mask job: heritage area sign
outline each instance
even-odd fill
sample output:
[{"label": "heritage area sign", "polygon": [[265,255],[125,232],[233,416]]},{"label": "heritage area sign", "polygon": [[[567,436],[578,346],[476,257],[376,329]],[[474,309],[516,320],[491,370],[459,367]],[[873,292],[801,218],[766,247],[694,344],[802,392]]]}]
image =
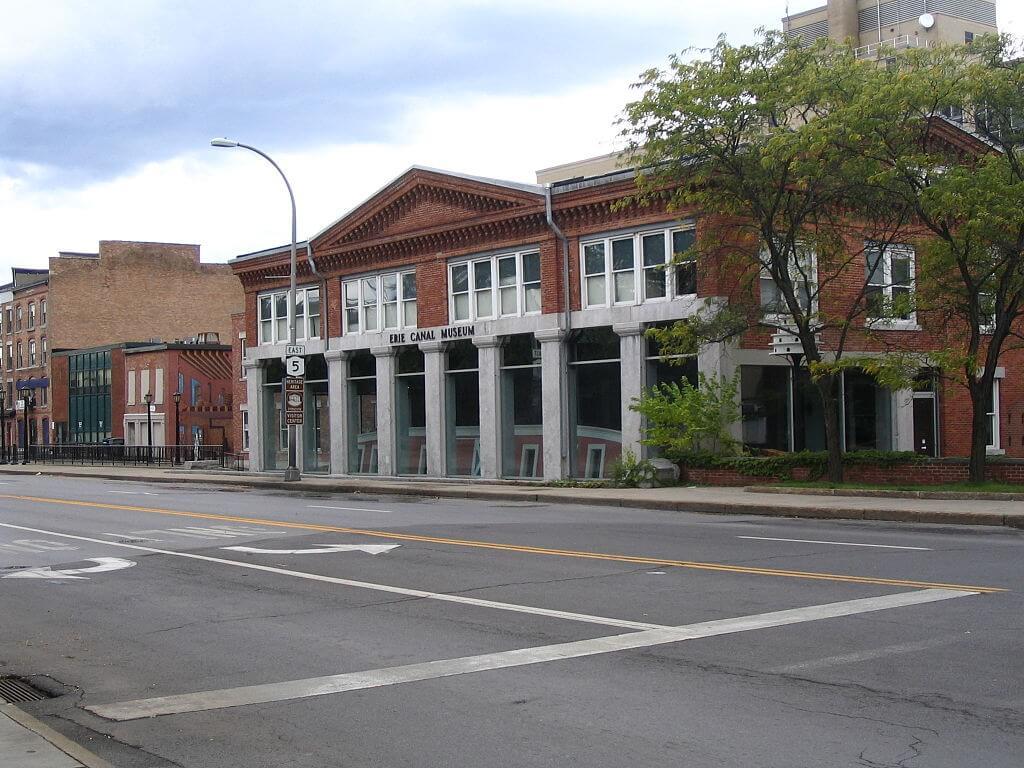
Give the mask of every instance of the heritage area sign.
[{"label": "heritage area sign", "polygon": [[475,325],[459,325],[436,328],[424,329],[390,333],[387,340],[390,345],[403,345],[428,341],[445,341],[463,338],[472,338],[475,334]]},{"label": "heritage area sign", "polygon": [[286,425],[299,425],[303,424],[304,405],[304,378],[300,377],[287,377],[285,380],[285,421]]}]

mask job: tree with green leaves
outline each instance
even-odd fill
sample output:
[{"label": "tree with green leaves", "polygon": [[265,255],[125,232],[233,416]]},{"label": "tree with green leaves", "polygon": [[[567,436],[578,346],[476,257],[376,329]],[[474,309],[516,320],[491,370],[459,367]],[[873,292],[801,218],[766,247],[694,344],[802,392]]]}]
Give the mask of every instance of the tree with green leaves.
[{"label": "tree with green leaves", "polygon": [[[692,354],[703,344],[782,331],[795,337],[823,403],[829,480],[842,479],[842,447],[839,423],[839,380],[852,342],[870,331],[865,317],[906,312],[905,303],[872,299],[872,276],[864,270],[868,249],[882,250],[898,242],[913,207],[895,204],[885,188],[864,183],[882,169],[879,158],[849,149],[848,143],[858,141],[858,128],[848,104],[861,96],[871,75],[850,49],[825,40],[806,48],[778,32],[766,31],[755,44],[734,46],[721,37],[713,48],[671,57],[668,70],[649,70],[637,84],[642,97],[627,106],[622,120],[632,166],[638,167],[636,203],[662,202],[675,211],[695,211],[700,218],[698,242],[683,257],[717,265],[715,281],[728,302],[707,301],[699,315],[654,333],[669,354]],[[890,382],[909,378],[892,368],[903,356],[885,357]],[[865,360],[864,365],[880,370],[882,362]]]},{"label": "tree with green leaves", "polygon": [[990,36],[966,45],[907,51],[891,60],[888,67],[870,71],[871,82],[848,106],[863,122],[854,138],[857,149],[880,167],[867,181],[893,200],[894,205],[908,208],[921,231],[919,238],[920,272],[918,305],[945,333],[945,347],[931,355],[944,374],[967,388],[972,403],[970,481],[983,482],[991,427],[989,416],[995,374],[1003,356],[1024,341],[1020,319],[1024,316],[1024,66],[1011,38]]}]

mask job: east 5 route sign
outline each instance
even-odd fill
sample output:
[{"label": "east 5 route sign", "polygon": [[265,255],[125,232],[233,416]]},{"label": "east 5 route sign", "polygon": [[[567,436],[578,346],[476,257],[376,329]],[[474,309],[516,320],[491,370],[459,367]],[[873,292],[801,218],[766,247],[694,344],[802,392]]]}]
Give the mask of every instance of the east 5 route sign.
[{"label": "east 5 route sign", "polygon": [[286,377],[285,382],[285,421],[286,425],[301,425],[303,422],[304,406],[304,378],[300,377]]}]

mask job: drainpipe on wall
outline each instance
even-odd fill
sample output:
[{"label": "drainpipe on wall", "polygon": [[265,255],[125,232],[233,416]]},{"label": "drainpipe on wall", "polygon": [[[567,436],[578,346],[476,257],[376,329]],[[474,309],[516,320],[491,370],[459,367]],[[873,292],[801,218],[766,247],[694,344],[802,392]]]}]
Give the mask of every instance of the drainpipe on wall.
[{"label": "drainpipe on wall", "polygon": [[[562,277],[564,308],[559,324],[564,333],[567,343],[572,329],[570,284],[569,279],[569,249],[567,237],[553,220],[551,186],[547,184],[544,188],[545,192],[545,212],[547,225],[561,243],[562,259]],[[559,372],[560,390],[560,403],[562,442],[562,456],[563,470],[567,473],[571,472],[569,457],[569,436],[570,430],[568,392],[568,367],[567,354],[563,354],[563,369]]]}]

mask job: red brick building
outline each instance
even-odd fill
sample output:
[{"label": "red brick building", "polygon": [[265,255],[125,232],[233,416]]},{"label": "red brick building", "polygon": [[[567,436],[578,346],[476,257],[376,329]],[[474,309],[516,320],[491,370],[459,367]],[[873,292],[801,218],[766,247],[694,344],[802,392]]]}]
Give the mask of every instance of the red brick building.
[{"label": "red brick building", "polygon": [[[49,354],[52,335],[50,326],[48,270],[14,268],[11,283],[0,288],[0,367],[5,410],[5,441],[8,446],[15,444],[23,448],[27,431],[30,444],[49,444],[52,436],[52,417],[50,407]],[[29,406],[26,419],[26,401]]]},{"label": "red brick building", "polygon": [[[770,354],[769,333],[748,333],[739,343],[711,345],[681,366],[669,366],[643,334],[650,326],[680,320],[699,312],[707,298],[727,300],[737,283],[715,263],[664,269],[670,254],[685,251],[711,223],[698,212],[621,205],[635,189],[631,170],[587,175],[586,167],[569,166],[546,173],[547,186],[500,181],[414,167],[300,247],[297,329],[308,362],[298,464],[306,472],[520,478],[605,477],[625,450],[643,454],[641,419],[628,405],[655,383],[705,375],[739,376],[743,418],[735,432],[751,447],[782,450],[824,449],[822,419],[809,386],[785,359]],[[248,445],[253,469],[281,469],[286,464],[288,434],[281,415],[282,361],[288,328],[288,247],[239,256],[230,263],[245,289],[244,325],[232,335],[239,356],[244,335]],[[868,375],[849,370],[843,380],[842,427],[846,449],[913,450],[940,457],[967,453],[969,411],[963,391],[949,384],[896,393],[880,388]],[[1007,353],[993,394],[991,452],[1024,457],[1020,353]],[[942,349],[948,331],[927,317],[912,316],[854,340],[849,351],[882,354],[891,347]],[[916,256],[910,243],[873,255],[884,262],[885,290],[914,279]],[[846,287],[820,301],[842,301],[842,292],[863,283],[865,265],[857,263]],[[872,252],[851,233],[851,252]],[[761,300],[768,301],[773,287],[761,281]]]}]

